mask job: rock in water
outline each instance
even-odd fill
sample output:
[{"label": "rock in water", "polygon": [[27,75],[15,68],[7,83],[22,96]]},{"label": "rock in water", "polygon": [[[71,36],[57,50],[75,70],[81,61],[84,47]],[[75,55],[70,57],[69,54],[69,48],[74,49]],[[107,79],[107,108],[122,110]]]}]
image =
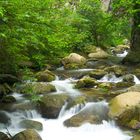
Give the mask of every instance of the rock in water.
[{"label": "rock in water", "polygon": [[117,96],[110,101],[110,106],[109,104],[110,109],[109,112],[109,116],[117,121],[120,125],[129,127],[135,129],[139,129],[140,127],[140,110],[139,112],[140,108],[140,92],[127,92]]},{"label": "rock in water", "polygon": [[31,129],[26,129],[28,130],[25,130],[15,135],[12,139],[13,140],[42,140],[42,138],[40,136],[35,130]]}]

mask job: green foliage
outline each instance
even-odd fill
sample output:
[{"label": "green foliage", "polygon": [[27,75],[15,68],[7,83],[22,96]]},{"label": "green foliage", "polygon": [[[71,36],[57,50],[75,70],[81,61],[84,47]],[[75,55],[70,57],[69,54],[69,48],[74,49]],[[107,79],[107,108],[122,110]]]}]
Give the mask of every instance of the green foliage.
[{"label": "green foliage", "polygon": [[[105,12],[101,8],[101,4],[100,0],[84,0],[80,1],[68,0],[29,0],[2,0],[0,3],[0,67],[0,73],[15,73],[18,69],[20,62],[25,61],[31,61],[40,69],[45,66],[46,60],[51,60],[51,62],[57,61],[57,58],[60,58],[73,51],[77,51],[82,50],[84,45],[85,46],[88,44],[93,44],[97,46],[106,46],[115,45],[120,42],[121,42],[122,38],[129,38],[128,22],[128,18],[121,20],[116,20],[116,18],[112,18],[114,14]],[[118,4],[114,5],[114,9],[118,8]],[[120,0],[121,4],[126,3],[122,0]]]}]

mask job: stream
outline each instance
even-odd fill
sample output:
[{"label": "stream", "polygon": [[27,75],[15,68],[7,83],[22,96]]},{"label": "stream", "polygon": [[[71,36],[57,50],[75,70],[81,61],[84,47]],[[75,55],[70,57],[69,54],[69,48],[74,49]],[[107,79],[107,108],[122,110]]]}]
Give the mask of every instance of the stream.
[{"label": "stream", "polygon": [[[108,107],[108,103],[105,101],[100,101],[98,102],[94,102],[86,103],[83,105],[77,105],[73,107],[68,110],[66,110],[67,103],[63,106],[57,119],[46,119],[42,118],[40,114],[35,110],[29,110],[10,112],[4,111],[11,120],[11,122],[10,126],[5,126],[7,125],[0,124],[0,131],[7,133],[7,128],[11,135],[15,135],[17,133],[21,131],[23,131],[24,130],[20,128],[19,123],[21,121],[25,119],[29,119],[41,122],[43,125],[43,131],[38,131],[41,136],[43,140],[54,140],[58,139],[65,140],[65,139],[70,140],[87,140],[85,139],[92,140],[129,140],[132,138],[128,135],[116,125],[114,121],[110,120],[106,121],[104,120],[103,119],[102,124],[96,124],[84,123],[82,126],[78,127],[64,127],[63,122],[72,116],[83,110],[88,107],[89,108],[97,108],[98,111],[103,111],[104,107]],[[51,82],[56,88],[57,90],[54,94],[68,93],[68,94],[73,97],[78,96],[82,93],[78,90],[73,88],[74,84],[76,80],[72,78],[61,80],[57,77],[56,76],[56,80]],[[114,75],[113,74],[111,78],[107,75],[106,75],[98,81],[103,82],[118,82],[122,80],[122,77],[118,78]],[[13,96],[17,98],[17,102],[30,102],[26,99],[21,95],[17,93],[14,93]],[[134,77],[136,83],[140,83],[139,79],[135,76]],[[85,69],[82,71],[86,71]]]}]

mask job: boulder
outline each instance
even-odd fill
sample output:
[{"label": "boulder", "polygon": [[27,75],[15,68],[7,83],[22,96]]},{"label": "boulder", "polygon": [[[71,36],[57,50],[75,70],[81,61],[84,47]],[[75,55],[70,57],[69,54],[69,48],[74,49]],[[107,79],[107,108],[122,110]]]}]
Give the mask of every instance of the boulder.
[{"label": "boulder", "polygon": [[86,103],[87,102],[87,98],[85,96],[81,95],[70,99],[69,100],[66,110],[67,109],[69,109],[77,105],[81,105]]},{"label": "boulder", "polygon": [[2,123],[8,125],[12,122],[11,121],[10,117],[6,111],[0,111],[0,123]]},{"label": "boulder", "polygon": [[119,65],[113,65],[115,66],[108,67],[103,70],[109,73],[113,73],[112,72],[117,76],[122,76],[127,74],[128,72],[127,68],[123,66]]},{"label": "boulder", "polygon": [[0,140],[10,140],[10,139],[5,133],[1,132],[0,133]]},{"label": "boulder", "polygon": [[2,99],[2,103],[12,103],[16,102],[16,101],[15,97],[11,96],[4,96]]},{"label": "boulder", "polygon": [[103,70],[97,69],[98,70],[94,70],[89,73],[89,76],[96,79],[101,79],[103,76],[107,74],[107,72]]},{"label": "boulder", "polygon": [[123,82],[127,82],[134,83],[134,76],[131,74],[126,74],[128,75],[124,75],[123,78]]},{"label": "boulder", "polygon": [[48,70],[43,71],[39,72],[36,74],[37,81],[38,80],[40,82],[50,82],[54,80],[55,80],[55,74]]},{"label": "boulder", "polygon": [[36,107],[35,106],[32,102],[22,102],[24,103],[19,102],[21,103],[16,103],[12,105],[12,110],[15,110],[13,111],[18,110],[23,111],[28,110],[32,110]]},{"label": "boulder", "polygon": [[85,68],[86,67],[82,64],[73,63],[69,63],[69,64],[64,65],[64,67],[66,70],[70,70],[79,69]]},{"label": "boulder", "polygon": [[91,53],[87,56],[90,58],[97,59],[107,59],[109,56],[109,54],[100,48],[97,48],[96,51],[97,52]]},{"label": "boulder", "polygon": [[38,94],[43,94],[53,92],[57,91],[56,90],[55,86],[54,86],[50,84],[38,82],[34,83],[27,83],[21,86],[21,88],[20,92],[28,95],[35,93]]},{"label": "boulder", "polygon": [[35,129],[39,131],[43,130],[43,126],[42,123],[38,122],[39,121],[29,120],[25,120],[21,121],[19,125],[20,125],[21,128],[31,129]]},{"label": "boulder", "polygon": [[8,74],[0,74],[0,83],[2,84],[6,83],[11,84],[13,84],[17,82],[20,82],[20,80],[15,76]]},{"label": "boulder", "polygon": [[140,127],[140,110],[139,112],[140,108],[140,92],[127,92],[122,94],[121,94],[117,96],[110,101],[109,108],[109,116],[117,121],[120,125],[129,127],[130,128],[135,129],[139,129]]},{"label": "boulder", "polygon": [[78,88],[91,88],[97,85],[98,83],[96,79],[89,77],[85,77],[87,76],[84,77],[78,81],[76,83],[75,87]]},{"label": "boulder", "polygon": [[70,55],[62,59],[62,64],[65,66],[67,64],[73,63],[81,65],[84,65],[86,62],[86,58],[84,58],[84,57],[80,55],[75,53],[71,53]]},{"label": "boulder", "polygon": [[87,54],[96,52],[97,47],[93,45],[90,45],[86,46],[83,48],[85,53]]},{"label": "boulder", "polygon": [[65,121],[64,120],[64,125],[68,127],[78,127],[85,123],[97,124],[101,124],[102,122],[102,120],[107,120],[108,107],[107,104],[105,105],[99,102],[100,103],[90,103],[86,106],[78,113]]},{"label": "boulder", "polygon": [[28,130],[25,130],[15,135],[11,140],[42,140],[42,138],[40,136],[35,130],[31,129],[26,129]]},{"label": "boulder", "polygon": [[39,110],[44,118],[57,118],[61,109],[65,103],[68,99],[69,98],[68,95],[64,94],[53,94],[51,95],[45,95],[40,99],[39,104]]}]

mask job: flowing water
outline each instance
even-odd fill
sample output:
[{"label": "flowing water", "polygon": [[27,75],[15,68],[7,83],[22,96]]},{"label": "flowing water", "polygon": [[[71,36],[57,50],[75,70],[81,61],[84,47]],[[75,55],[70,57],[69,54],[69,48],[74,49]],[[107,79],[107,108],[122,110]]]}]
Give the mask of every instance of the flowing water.
[{"label": "flowing water", "polygon": [[[101,124],[96,125],[94,124],[84,123],[82,126],[74,128],[75,127],[70,127],[68,128],[63,125],[63,122],[67,119],[71,117],[79,112],[84,110],[88,108],[88,110],[92,108],[94,112],[100,113],[103,116],[104,112],[108,107],[108,103],[105,101],[101,101],[99,102],[95,102],[87,103],[84,105],[77,105],[72,108],[68,110],[66,110],[67,103],[63,106],[57,119],[46,119],[42,118],[40,114],[35,110],[20,111],[16,111],[11,113],[6,112],[10,119],[11,119],[11,123],[10,126],[2,125],[1,123],[0,131],[7,132],[7,131],[6,127],[8,128],[9,132],[13,135],[23,130],[24,129],[20,128],[19,122],[25,119],[30,119],[38,121],[42,123],[43,125],[43,131],[39,131],[40,134],[43,140],[57,140],[55,139],[62,140],[87,140],[85,139],[92,140],[129,140],[132,138],[126,134],[116,125],[114,121],[107,121],[103,120]],[[59,80],[58,77],[55,81],[51,82],[55,86],[57,90],[56,94],[67,93],[72,96],[79,96],[81,93],[77,90],[73,88],[73,87],[75,80],[73,79]],[[106,76],[101,79],[102,81],[117,82],[121,80],[122,79],[116,79],[114,76],[110,78]],[[14,95],[19,101],[24,99],[23,98],[23,97],[16,93]]]},{"label": "flowing water", "polygon": [[116,53],[117,57],[119,57],[124,58],[128,53],[129,52],[125,50],[123,53],[117,54]]}]

